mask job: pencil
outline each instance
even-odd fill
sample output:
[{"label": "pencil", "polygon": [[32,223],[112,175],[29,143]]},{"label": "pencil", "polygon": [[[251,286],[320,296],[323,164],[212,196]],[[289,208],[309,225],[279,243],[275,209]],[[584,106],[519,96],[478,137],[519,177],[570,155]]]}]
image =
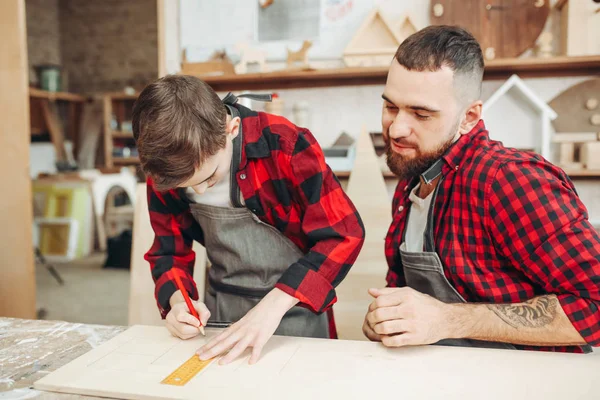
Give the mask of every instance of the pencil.
[{"label": "pencil", "polygon": [[197,318],[200,324],[199,331],[205,336],[204,326],[203,328],[199,315],[196,310],[192,303],[186,290],[179,276],[175,272],[174,275],[175,281],[178,288],[182,294],[190,312],[193,316]]}]

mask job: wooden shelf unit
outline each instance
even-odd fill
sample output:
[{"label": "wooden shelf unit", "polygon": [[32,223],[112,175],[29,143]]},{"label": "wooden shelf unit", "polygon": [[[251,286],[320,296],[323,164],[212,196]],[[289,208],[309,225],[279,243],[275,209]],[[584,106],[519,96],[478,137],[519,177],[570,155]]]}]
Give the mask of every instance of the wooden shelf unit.
[{"label": "wooden shelf unit", "polygon": [[[84,104],[88,99],[84,96],[78,94],[66,92],[51,92],[31,87],[28,88],[29,98],[30,131],[31,135],[40,135],[47,132],[55,148],[58,161],[66,161],[67,157],[64,142],[67,138],[71,140],[73,147],[73,154],[78,154],[80,137],[79,139]],[[60,103],[66,107],[66,115],[62,115],[57,105]]]},{"label": "wooden shelf unit", "polygon": [[[130,148],[135,149],[133,134],[130,132],[121,130],[123,123],[126,119],[129,109],[133,106],[133,102],[137,99],[138,94],[131,95],[119,92],[105,93],[103,96],[103,118],[104,140],[104,168],[111,168],[115,166],[133,166],[139,164],[139,157],[135,156],[127,157],[120,157],[112,155],[115,147],[115,141],[119,141],[127,143]],[[114,113],[118,125],[118,129],[114,130],[111,125]]]},{"label": "wooden shelf unit", "polygon": [[[388,67],[371,67],[369,68],[352,68],[322,69],[302,71],[277,71],[269,73],[259,73],[219,76],[202,76],[201,78],[217,91],[259,90],[339,86],[360,85],[382,85],[386,82]],[[513,74],[519,74],[521,78],[542,77],[600,75],[600,56],[581,56],[575,57],[558,56],[550,58],[530,58],[522,59],[516,58],[492,60],[486,63],[483,80],[504,79]]]}]

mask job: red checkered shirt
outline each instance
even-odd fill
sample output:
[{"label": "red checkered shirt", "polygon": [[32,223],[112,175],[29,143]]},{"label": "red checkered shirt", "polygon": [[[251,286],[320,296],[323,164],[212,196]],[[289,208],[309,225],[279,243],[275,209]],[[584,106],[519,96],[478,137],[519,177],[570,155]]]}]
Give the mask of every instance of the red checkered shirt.
[{"label": "red checkered shirt", "polygon": [[[246,206],[264,222],[275,227],[299,247],[305,255],[284,272],[275,287],[300,300],[299,304],[319,313],[329,309],[337,301],[335,288],[345,277],[357,257],[364,242],[364,226],[356,209],[342,189],[339,182],[326,163],[322,150],[309,130],[297,127],[283,117],[253,111],[236,104],[241,116],[243,129],[242,158],[236,177]],[[170,296],[176,291],[173,274],[179,274],[192,299],[198,300],[198,292],[192,277],[195,255],[192,249],[193,240],[204,243],[202,230],[191,214],[187,197],[183,189],[161,192],[155,191],[149,178],[147,187],[150,221],[155,233],[155,239],[145,258],[150,264],[155,285],[155,295],[162,317],[168,313]]]},{"label": "red checkered shirt", "polygon": [[[445,276],[467,302],[510,303],[522,302],[543,294],[555,294],[571,322],[588,344],[600,346],[600,237],[588,221],[587,211],[577,195],[574,185],[563,171],[536,154],[503,147],[500,142],[490,140],[482,120],[469,134],[461,137],[449,150],[444,157],[443,177],[434,209],[434,237],[436,250],[444,266]],[[393,219],[384,245],[389,268],[387,279],[388,287],[406,286],[399,250],[410,207],[409,193],[420,180],[416,179],[399,182],[395,192],[392,208]],[[522,349],[575,352],[583,352],[579,346],[534,347],[530,346],[516,346]]]}]

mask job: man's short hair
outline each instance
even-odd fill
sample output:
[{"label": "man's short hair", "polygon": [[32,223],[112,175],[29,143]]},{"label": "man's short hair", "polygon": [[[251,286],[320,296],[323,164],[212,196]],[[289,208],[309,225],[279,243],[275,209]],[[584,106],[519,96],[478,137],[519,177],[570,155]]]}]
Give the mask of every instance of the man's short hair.
[{"label": "man's short hair", "polygon": [[427,27],[415,33],[402,42],[395,55],[395,59],[408,70],[425,71],[437,71],[445,65],[454,71],[454,86],[459,101],[469,102],[479,99],[481,94],[481,85],[483,77],[484,61],[480,45],[474,37],[466,30],[456,26],[440,25]]}]

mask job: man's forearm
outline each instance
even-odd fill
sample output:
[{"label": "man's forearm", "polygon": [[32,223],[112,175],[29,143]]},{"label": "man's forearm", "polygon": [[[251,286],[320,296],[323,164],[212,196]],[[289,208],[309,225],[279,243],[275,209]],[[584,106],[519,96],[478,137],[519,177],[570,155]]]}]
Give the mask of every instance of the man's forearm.
[{"label": "man's forearm", "polygon": [[524,303],[506,304],[449,304],[449,317],[451,328],[449,334],[452,338],[466,338],[526,345],[540,346],[555,345],[585,345],[585,341],[573,326],[564,312],[556,296],[552,295],[547,295],[534,298]]}]

